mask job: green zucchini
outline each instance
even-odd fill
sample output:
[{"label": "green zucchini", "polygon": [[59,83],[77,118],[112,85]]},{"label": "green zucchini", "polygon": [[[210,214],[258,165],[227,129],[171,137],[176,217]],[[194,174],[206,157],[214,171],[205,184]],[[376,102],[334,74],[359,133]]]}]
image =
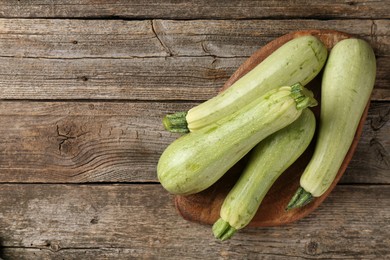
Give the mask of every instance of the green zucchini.
[{"label": "green zucchini", "polygon": [[281,87],[270,91],[234,113],[198,131],[189,133],[180,137],[170,144],[162,154],[157,166],[157,172],[159,180],[164,188],[171,193],[185,195],[196,193],[206,189],[214,183],[230,168],[263,139],[294,121],[298,118],[305,107],[318,104],[310,92],[299,84],[291,86]]},{"label": "green zucchini", "polygon": [[301,177],[300,182],[300,187],[295,195],[286,208],[289,209],[305,205],[312,200],[312,197],[318,197],[325,193],[331,185],[350,147],[360,120],[366,106],[369,100],[374,85],[376,73],[376,62],[374,52],[368,43],[359,39],[347,39],[341,41],[334,46],[330,53],[329,58],[325,67],[322,81],[321,100],[321,109],[318,138],[313,156]]},{"label": "green zucchini", "polygon": [[306,149],[310,143],[314,135],[316,122],[313,112],[308,109],[304,109],[300,117],[291,124],[271,135],[257,145],[252,151],[247,165],[239,179],[227,196],[224,201],[220,211],[220,218],[213,226],[214,237],[224,240],[228,239],[238,230],[243,228],[248,225],[256,213],[263,199],[268,191],[276,180]]},{"label": "green zucchini", "polygon": [[298,82],[304,86],[314,78],[320,71],[324,65],[327,57],[327,49],[320,40],[313,36],[301,36],[286,43],[280,47],[248,73],[238,80],[229,88],[223,92],[207,101],[191,109],[187,112],[180,112],[165,116],[163,122],[166,129],[172,132],[191,132],[196,131],[219,120],[225,116],[230,114],[256,99],[264,94],[268,91],[279,86],[289,86]]}]

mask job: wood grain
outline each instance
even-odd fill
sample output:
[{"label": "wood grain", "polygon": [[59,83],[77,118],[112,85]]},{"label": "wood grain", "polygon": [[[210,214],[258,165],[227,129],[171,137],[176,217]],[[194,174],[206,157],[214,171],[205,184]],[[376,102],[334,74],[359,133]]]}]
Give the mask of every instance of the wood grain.
[{"label": "wood grain", "polygon": [[13,185],[2,184],[0,188],[0,235],[2,247],[1,257],[8,259],[102,259],[109,257],[117,259],[136,258],[166,258],[175,259],[212,258],[229,259],[234,258],[291,259],[314,258],[385,259],[390,257],[389,242],[390,200],[390,190],[388,186],[377,185],[353,186],[338,186],[322,206],[306,218],[296,223],[282,227],[268,228],[247,228],[239,232],[230,240],[223,243],[216,241],[211,232],[211,227],[186,222],[177,215],[172,205],[171,197],[158,185]]},{"label": "wood grain", "polygon": [[[108,182],[125,181],[156,181],[156,175],[155,168],[159,157],[163,150],[176,136],[163,130],[161,120],[162,116],[178,107],[172,103],[90,103],[78,102],[61,103],[1,102],[2,112],[0,127],[4,138],[1,139],[0,172],[4,183],[8,176],[17,182],[67,182],[104,181]],[[3,113],[8,109],[12,109],[7,113]]]},{"label": "wood grain", "polygon": [[307,20],[300,19],[296,20],[244,20],[240,21],[232,20],[195,20],[185,21],[163,20],[154,20],[154,30],[172,55],[177,55],[196,56],[208,54],[218,57],[231,57],[244,56],[249,57],[258,49],[276,38],[294,31],[306,30],[310,29],[333,30],[344,32],[363,39],[369,42],[374,49],[375,53],[380,56],[390,55],[390,20]]},{"label": "wood grain", "polygon": [[152,21],[150,20],[129,21],[117,20],[73,20],[57,19],[53,20],[45,19],[0,19],[0,39],[1,43],[0,56],[23,58],[61,58],[65,59],[80,58],[108,58],[159,57],[167,56],[166,52],[153,30]]},{"label": "wood grain", "polygon": [[[48,183],[107,182],[156,182],[156,167],[159,157],[164,149],[179,135],[169,133],[163,129],[161,122],[163,115],[179,110],[187,110],[198,103],[154,102],[27,102],[20,101],[6,102],[2,101],[0,105],[0,168],[1,182],[44,182]],[[369,113],[359,145],[353,160],[346,173],[347,177],[345,182],[352,183],[390,183],[389,175],[390,165],[390,145],[388,132],[390,132],[389,107],[386,102],[373,102],[370,108]]]},{"label": "wood grain", "polygon": [[[357,148],[346,173],[344,175],[342,180],[346,183],[353,182],[359,182],[365,178],[369,178],[372,182],[379,181],[380,184],[382,178],[389,178],[390,166],[390,142],[389,138],[390,134],[390,129],[381,129],[390,123],[390,106],[388,102],[380,102],[378,103],[372,103],[370,107],[370,114],[364,127],[362,135]],[[371,173],[375,172],[378,174],[372,175]],[[379,133],[383,130],[383,135]]]},{"label": "wood grain", "polygon": [[163,20],[145,21],[96,21],[28,19],[0,19],[0,74],[2,78],[0,85],[0,98],[5,99],[50,99],[161,100],[206,100],[217,94],[218,90],[245,59],[254,51],[284,32],[310,27],[332,28],[361,36],[373,45],[378,57],[378,73],[372,100],[390,100],[390,73],[389,36],[390,21],[386,20],[361,21],[355,20],[320,21],[316,20],[282,21],[255,20],[245,21],[214,21],[210,20],[182,21],[167,21]]},{"label": "wood grain", "polygon": [[239,65],[241,60],[233,59],[216,61],[211,57],[152,58],[114,59],[45,59],[36,58],[32,59],[6,58],[2,57],[0,61],[0,74],[2,79],[0,83],[0,96],[4,99],[56,99],[67,100],[71,99],[148,100],[204,100],[211,97],[217,93],[217,86],[221,86],[228,77],[228,72],[234,67]]},{"label": "wood grain", "polygon": [[191,56],[239,57],[248,57],[259,48],[276,38],[291,32],[311,28],[336,30],[348,33],[364,39],[370,43],[378,56],[390,55],[390,20],[358,20],[354,19],[342,20],[274,20],[171,20],[141,20],[137,21],[111,20],[22,19],[21,19],[0,19],[0,56],[6,56],[22,58],[127,58],[140,57]]},{"label": "wood grain", "polygon": [[86,0],[78,1],[56,2],[48,0],[35,1],[31,2],[27,1],[10,1],[2,0],[0,3],[0,17],[16,17],[31,18],[38,17],[56,18],[60,17],[73,18],[147,18],[190,19],[194,18],[231,19],[276,18],[280,19],[294,17],[319,17],[325,19],[342,17],[347,18],[351,17],[356,18],[389,18],[389,6],[386,1],[361,0],[349,1],[322,1],[316,0],[306,1],[292,0],[287,3],[281,0],[274,0],[270,1],[260,0],[256,1],[244,0],[235,0],[227,2],[222,0],[212,1],[201,0],[193,1],[185,1],[181,0],[177,1],[150,0],[141,2],[134,0],[129,1],[123,0],[96,1]]},{"label": "wood grain", "polygon": [[[0,23],[0,202],[0,259],[121,259],[148,258],[191,259],[195,258],[234,259],[291,259],[316,258],[383,259],[390,258],[389,243],[389,179],[390,159],[389,155],[390,47],[390,7],[386,1],[361,0],[343,1],[251,1],[247,0],[221,1],[138,1],[130,0],[86,1],[9,1],[0,0]],[[357,151],[341,183],[319,209],[299,222],[279,228],[246,228],[225,244],[213,239],[210,227],[187,222],[174,211],[173,198],[157,183],[155,167],[162,150],[178,136],[163,131],[160,121],[163,114],[186,109],[217,94],[219,89],[244,60],[260,47],[273,39],[291,31],[311,28],[339,30],[362,37],[372,45],[378,58],[378,74],[368,118]]]},{"label": "wood grain", "polygon": [[[7,99],[51,100],[55,99],[66,100],[77,99],[126,100],[143,100],[147,101],[158,100],[186,100],[199,101],[206,100],[216,95],[225,82],[235,70],[244,62],[245,58],[215,58],[210,57],[179,57],[157,58],[111,59],[56,59],[0,57],[0,98]],[[390,55],[377,58],[378,68],[376,83],[371,100],[390,100]]]}]

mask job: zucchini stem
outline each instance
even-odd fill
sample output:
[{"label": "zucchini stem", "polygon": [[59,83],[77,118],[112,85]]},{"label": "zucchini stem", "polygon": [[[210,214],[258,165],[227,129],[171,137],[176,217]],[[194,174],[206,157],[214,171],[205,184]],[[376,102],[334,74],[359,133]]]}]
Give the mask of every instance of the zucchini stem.
[{"label": "zucchini stem", "polygon": [[297,110],[301,110],[308,107],[313,107],[318,105],[318,103],[314,97],[313,93],[309,90],[305,88],[299,83],[295,83],[295,84],[291,86],[291,97],[295,99]]},{"label": "zucchini stem", "polygon": [[286,208],[286,211],[296,208],[299,208],[304,206],[310,203],[314,198],[310,192],[308,192],[301,187],[300,186],[288,204]]},{"label": "zucchini stem", "polygon": [[175,113],[166,115],[163,119],[163,124],[165,129],[171,132],[178,133],[188,133],[189,131],[187,122],[186,118],[187,112],[177,112]]},{"label": "zucchini stem", "polygon": [[219,218],[214,224],[212,228],[214,235],[214,236],[222,241],[224,241],[231,238],[237,230],[233,227],[227,222],[221,218]]}]

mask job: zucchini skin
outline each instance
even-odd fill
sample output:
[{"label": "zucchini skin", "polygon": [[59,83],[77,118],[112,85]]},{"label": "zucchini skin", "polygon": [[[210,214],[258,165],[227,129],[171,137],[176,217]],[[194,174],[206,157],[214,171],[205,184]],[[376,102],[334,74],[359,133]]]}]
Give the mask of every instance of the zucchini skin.
[{"label": "zucchini skin", "polygon": [[282,87],[268,92],[243,108],[215,123],[198,131],[189,133],[178,138],[168,146],[161,156],[157,166],[157,174],[160,182],[167,191],[174,194],[187,195],[199,192],[211,186],[229,169],[254,147],[258,143],[268,136],[296,120],[300,115],[303,108],[298,108],[300,104],[305,103],[309,106],[308,100],[316,101],[311,97],[304,94],[307,90],[300,86],[302,90],[298,96],[293,97],[295,87]]},{"label": "zucchini skin", "polygon": [[273,184],[277,179],[287,168],[293,164],[306,149],[310,143],[314,135],[316,124],[316,120],[312,111],[308,109],[304,109],[298,119],[291,124],[271,135],[258,144],[252,151],[247,165],[239,179],[234,186],[225,199],[220,211],[220,215],[221,219],[229,224],[230,228],[225,227],[222,233],[217,226],[221,224],[216,224],[213,230],[216,237],[226,241],[229,237],[223,233],[229,233],[228,230],[238,230],[248,225],[256,213],[263,199]]},{"label": "zucchini skin", "polygon": [[310,35],[296,38],[286,43],[279,48],[248,73],[238,80],[230,87],[223,92],[209,100],[189,110],[186,116],[187,127],[189,131],[196,131],[210,124],[219,120],[225,116],[234,112],[277,86],[289,86],[298,82],[304,86],[314,78],[320,71],[324,65],[327,57],[327,50],[323,43],[315,37]]},{"label": "zucchini skin", "polygon": [[325,67],[322,81],[321,100],[321,110],[318,137],[314,153],[312,158],[300,179],[300,184],[303,189],[314,197],[318,197],[325,193],[332,183],[349,149],[352,142],[361,117],[368,102],[375,82],[376,70],[376,64],[375,55],[372,49],[368,43],[359,39],[347,39],[341,41],[334,46],[330,53],[329,58]]}]

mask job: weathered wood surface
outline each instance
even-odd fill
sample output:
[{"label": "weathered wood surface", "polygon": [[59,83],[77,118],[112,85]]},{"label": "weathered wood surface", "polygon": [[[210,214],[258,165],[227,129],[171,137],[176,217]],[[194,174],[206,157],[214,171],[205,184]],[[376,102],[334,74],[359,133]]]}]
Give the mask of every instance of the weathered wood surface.
[{"label": "weathered wood surface", "polygon": [[163,20],[159,19],[147,20],[102,20],[32,19],[0,19],[0,37],[1,43],[0,56],[38,58],[117,58],[186,56],[247,57],[259,48],[277,37],[291,32],[310,28],[317,29],[329,29],[341,31],[357,36],[366,40],[373,46],[377,55],[390,55],[390,20],[360,20],[356,19],[340,20],[303,20],[206,20]]},{"label": "weathered wood surface", "polygon": [[[164,114],[182,110],[187,110],[197,103],[131,102],[22,102],[18,102],[0,102],[0,170],[1,182],[44,182],[63,183],[70,182],[74,183],[83,182],[134,182],[157,181],[156,174],[156,166],[163,149],[179,135],[166,132],[162,126],[161,120]],[[390,129],[390,108],[387,103],[379,102],[372,102],[369,113],[357,151],[346,173],[344,180],[349,183],[390,183],[390,179],[388,175],[390,171],[389,137]]]},{"label": "weathered wood surface", "polygon": [[312,20],[286,21],[253,20],[247,21],[216,21],[210,20],[188,21],[168,21],[164,20],[132,21],[101,20],[97,21],[26,19],[0,19],[0,95],[2,99],[77,99],[164,100],[205,100],[217,94],[218,90],[243,61],[256,50],[274,38],[291,31],[307,28],[335,29],[357,35],[367,40],[374,46],[378,62],[377,82],[371,100],[390,100],[390,61],[389,20],[349,20],[327,21]]},{"label": "weathered wood surface", "polygon": [[339,186],[319,209],[306,218],[287,226],[268,228],[248,228],[239,232],[229,241],[221,243],[214,239],[210,226],[203,226],[186,222],[177,215],[171,203],[172,197],[157,185],[19,185],[2,184],[0,188],[0,234],[3,248],[0,255],[6,259],[102,259],[108,258],[123,259],[131,258],[218,259],[299,259],[306,258],[385,259],[389,257],[390,217],[390,190],[388,186],[376,185],[349,185]]},{"label": "weathered wood surface", "polygon": [[[387,1],[250,1],[246,0],[222,1],[111,1],[0,1],[0,51],[0,215],[0,259],[132,259],[137,258],[202,259],[301,259],[305,258],[390,259],[390,213],[389,209],[390,135],[390,6]],[[158,158],[165,147],[179,135],[164,132],[160,118],[167,113],[186,109],[213,96],[241,63],[257,49],[273,39],[289,32],[302,29],[333,29],[356,35],[368,41],[373,47],[377,56],[378,72],[368,119],[355,155],[340,184],[320,208],[306,218],[286,226],[270,228],[248,228],[237,234],[232,240],[222,243],[213,238],[210,227],[184,221],[175,211],[172,198],[157,182],[155,169]]]},{"label": "weathered wood surface", "polygon": [[134,0],[128,1],[124,0],[94,1],[89,0],[75,1],[65,1],[67,2],[45,0],[37,1],[12,1],[2,0],[0,3],[0,17],[40,17],[55,18],[59,17],[80,18],[156,18],[196,19],[203,18],[222,19],[275,18],[301,17],[340,18],[370,18],[374,17],[389,18],[390,8],[387,1],[363,0],[339,1],[322,1],[318,0],[304,1],[294,0],[290,1],[276,0],[269,1],[265,0],[254,1],[248,0],[235,0],[227,2],[222,0],[212,1],[203,0],[191,1],[170,1],[158,0],[138,1]]},{"label": "weathered wood surface", "polygon": [[[196,101],[208,99],[216,95],[224,83],[246,58],[181,57],[155,58],[113,59],[46,59],[36,58],[32,59],[0,58],[0,74],[2,78],[0,85],[0,96],[4,99],[69,100],[73,99],[136,100],[189,100]],[[390,55],[377,58],[378,67],[376,84],[373,93],[372,100],[390,100]]]}]

